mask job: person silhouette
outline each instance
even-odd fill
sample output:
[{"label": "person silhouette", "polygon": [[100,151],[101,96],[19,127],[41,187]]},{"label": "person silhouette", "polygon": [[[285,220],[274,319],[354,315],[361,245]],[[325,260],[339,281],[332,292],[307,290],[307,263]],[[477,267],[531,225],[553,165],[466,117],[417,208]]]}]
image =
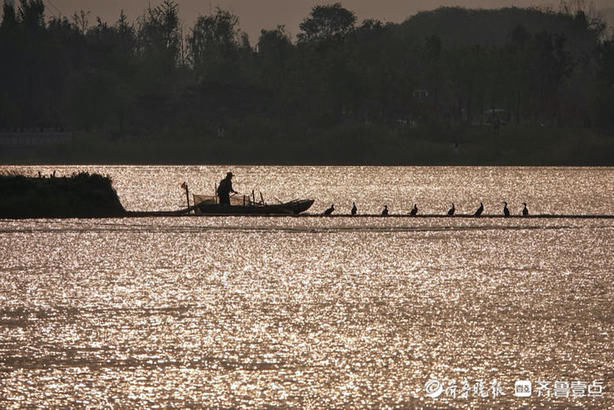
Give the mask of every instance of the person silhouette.
[{"label": "person silhouette", "polygon": [[230,204],[230,193],[237,193],[232,186],[232,179],[233,175],[232,172],[228,172],[225,178],[221,180],[217,189],[217,193],[219,198],[219,204],[229,206]]}]

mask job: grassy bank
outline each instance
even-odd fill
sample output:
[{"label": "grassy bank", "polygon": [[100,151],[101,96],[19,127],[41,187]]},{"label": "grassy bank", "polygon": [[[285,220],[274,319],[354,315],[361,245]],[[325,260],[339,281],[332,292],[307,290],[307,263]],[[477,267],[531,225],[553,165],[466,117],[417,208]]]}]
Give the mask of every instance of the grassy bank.
[{"label": "grassy bank", "polygon": [[27,177],[20,175],[0,175],[0,218],[92,217],[113,217],[125,215],[125,211],[109,178],[97,174],[79,173],[69,177]]},{"label": "grassy bank", "polygon": [[78,164],[87,163],[110,164],[277,164],[438,165],[614,165],[614,135],[583,128],[555,128],[504,126],[497,130],[487,126],[422,128],[356,124],[344,124],[325,129],[305,129],[288,132],[260,124],[248,124],[240,129],[228,129],[223,136],[194,135],[188,131],[171,132],[150,136],[112,137],[104,133],[76,133],[71,144],[43,147],[13,147],[0,151],[0,162],[7,164]]}]

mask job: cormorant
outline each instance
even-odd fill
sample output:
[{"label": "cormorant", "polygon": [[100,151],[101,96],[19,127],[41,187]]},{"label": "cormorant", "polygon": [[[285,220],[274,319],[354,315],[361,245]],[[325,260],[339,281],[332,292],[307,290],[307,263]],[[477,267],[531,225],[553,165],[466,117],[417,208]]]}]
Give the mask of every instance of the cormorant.
[{"label": "cormorant", "polygon": [[323,214],[324,215],[328,216],[331,215],[335,208],[334,209],[334,204],[331,204],[330,208],[326,209]]},{"label": "cormorant", "polygon": [[388,208],[386,204],[383,209],[381,215],[384,216],[388,216],[389,214]]},{"label": "cormorant", "polygon": [[504,205],[503,212],[505,217],[506,217],[510,216],[510,212],[507,206],[507,202],[504,201]]},{"label": "cormorant", "polygon": [[475,217],[477,217],[481,215],[484,209],[483,203],[481,201],[479,207],[474,214]]},{"label": "cormorant", "polygon": [[528,216],[529,214],[528,207],[527,209],[527,204],[523,202],[523,206],[522,213],[523,216]]},{"label": "cormorant", "polygon": [[416,216],[418,211],[417,205],[415,204],[414,203],[413,207],[410,212],[410,216]]},{"label": "cormorant", "polygon": [[455,212],[455,208],[454,203],[452,203],[450,208],[447,213],[448,216],[453,216]]},{"label": "cormorant", "polygon": [[356,215],[357,211],[357,208],[355,202],[353,202],[353,206],[351,210],[351,214],[352,216]]}]

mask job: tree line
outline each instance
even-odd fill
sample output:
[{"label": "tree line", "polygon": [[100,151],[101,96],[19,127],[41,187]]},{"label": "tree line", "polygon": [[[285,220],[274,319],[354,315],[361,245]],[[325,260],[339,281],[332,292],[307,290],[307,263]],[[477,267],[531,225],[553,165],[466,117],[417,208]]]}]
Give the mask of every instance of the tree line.
[{"label": "tree line", "polygon": [[298,140],[338,127],[382,127],[387,130],[420,130],[435,138],[445,129],[461,131],[473,127],[529,126],[544,127],[581,127],[602,130],[614,130],[614,38],[608,36],[605,23],[580,9],[559,11],[532,9],[469,10],[461,8],[444,8],[418,14],[397,25],[369,19],[358,24],[355,14],[338,3],[317,6],[305,17],[294,40],[282,26],[262,31],[254,45],[240,29],[238,16],[219,8],[209,15],[200,16],[189,30],[182,29],[177,2],[166,0],[149,8],[133,23],[122,13],[113,25],[98,19],[91,25],[88,13],[46,18],[43,0],[21,0],[17,7],[5,3],[0,28],[0,130],[39,128],[67,129],[101,133],[115,139],[146,138],[154,134],[168,138],[234,139],[238,141]]}]

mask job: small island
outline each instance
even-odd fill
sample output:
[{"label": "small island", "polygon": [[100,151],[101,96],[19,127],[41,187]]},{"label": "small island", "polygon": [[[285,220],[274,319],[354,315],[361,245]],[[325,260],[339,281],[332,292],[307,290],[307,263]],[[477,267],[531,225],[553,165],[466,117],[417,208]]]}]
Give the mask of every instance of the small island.
[{"label": "small island", "polygon": [[114,188],[110,177],[82,172],[68,177],[57,177],[53,175],[33,177],[12,174],[0,175],[0,218],[53,218],[118,217],[125,216],[126,212],[120,201]]}]

